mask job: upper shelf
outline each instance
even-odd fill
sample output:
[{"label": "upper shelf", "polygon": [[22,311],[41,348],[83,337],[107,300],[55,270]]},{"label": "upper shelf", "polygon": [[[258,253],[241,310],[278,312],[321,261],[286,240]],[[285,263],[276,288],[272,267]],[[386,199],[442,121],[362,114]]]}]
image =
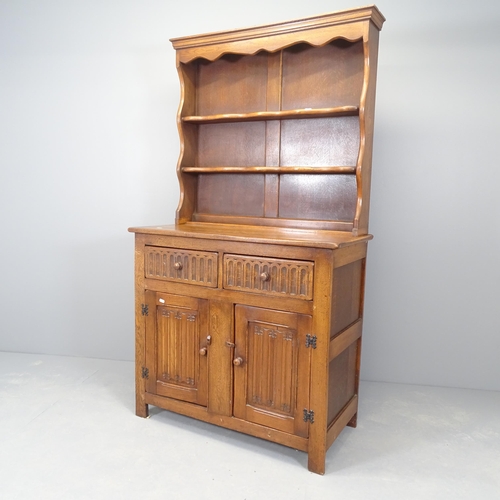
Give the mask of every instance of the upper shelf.
[{"label": "upper shelf", "polygon": [[266,111],[246,113],[209,115],[203,116],[185,116],[181,118],[183,122],[203,124],[210,123],[223,123],[230,122],[253,121],[293,119],[315,118],[322,117],[345,116],[355,116],[359,114],[359,108],[356,106],[342,106],[331,108],[309,108],[279,111]]}]

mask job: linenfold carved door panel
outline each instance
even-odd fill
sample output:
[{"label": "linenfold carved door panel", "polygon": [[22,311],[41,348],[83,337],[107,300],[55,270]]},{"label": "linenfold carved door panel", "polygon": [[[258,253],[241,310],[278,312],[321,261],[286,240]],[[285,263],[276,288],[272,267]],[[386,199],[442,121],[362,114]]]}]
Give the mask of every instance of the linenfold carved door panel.
[{"label": "linenfold carved door panel", "polygon": [[308,408],[310,375],[310,350],[306,346],[306,334],[310,333],[311,316],[238,305],[235,308],[235,324],[234,383],[234,416],[249,421],[301,436],[308,437],[308,425],[302,418],[304,409]]},{"label": "linenfold carved door panel", "polygon": [[146,362],[149,372],[146,384],[147,392],[207,406],[207,368],[208,346],[207,342],[208,304],[206,300],[157,292],[147,291],[148,313],[146,320]]}]

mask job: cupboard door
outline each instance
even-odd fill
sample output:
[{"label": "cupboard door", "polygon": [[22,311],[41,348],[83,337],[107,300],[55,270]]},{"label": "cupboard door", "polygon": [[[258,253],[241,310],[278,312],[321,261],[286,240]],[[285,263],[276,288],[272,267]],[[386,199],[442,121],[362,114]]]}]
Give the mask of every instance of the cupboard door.
[{"label": "cupboard door", "polygon": [[304,437],[308,436],[308,424],[303,421],[303,410],[308,409],[310,374],[310,349],[306,348],[306,334],[310,333],[311,317],[294,313],[269,310],[246,306],[237,305],[235,311],[235,348],[233,364],[234,368],[234,416],[252,422]]},{"label": "cupboard door", "polygon": [[207,367],[208,347],[207,343],[208,321],[208,304],[206,300],[157,292],[147,291],[148,315],[146,319],[146,363],[149,373],[146,385],[147,392],[206,406],[207,402]]}]

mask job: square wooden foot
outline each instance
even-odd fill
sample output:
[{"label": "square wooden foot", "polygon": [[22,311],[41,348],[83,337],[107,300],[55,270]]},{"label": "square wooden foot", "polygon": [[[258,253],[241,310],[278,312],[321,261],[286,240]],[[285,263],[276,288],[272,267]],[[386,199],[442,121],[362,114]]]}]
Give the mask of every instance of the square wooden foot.
[{"label": "square wooden foot", "polygon": [[346,425],[355,428],[357,427],[357,412]]},{"label": "square wooden foot", "polygon": [[141,403],[137,403],[136,406],[136,415],[143,418],[148,418],[149,414],[149,408],[148,404]]}]

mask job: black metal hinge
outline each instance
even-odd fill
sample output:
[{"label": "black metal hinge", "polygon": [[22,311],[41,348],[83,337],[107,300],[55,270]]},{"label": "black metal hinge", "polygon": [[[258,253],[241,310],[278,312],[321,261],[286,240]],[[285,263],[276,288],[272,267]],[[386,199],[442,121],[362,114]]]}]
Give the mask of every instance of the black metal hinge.
[{"label": "black metal hinge", "polygon": [[305,347],[307,348],[311,347],[314,349],[316,349],[317,345],[317,336],[315,335],[306,334],[306,338]]},{"label": "black metal hinge", "polygon": [[147,304],[143,304],[141,305],[142,307],[142,315],[144,316],[148,316],[149,312],[149,308]]},{"label": "black metal hinge", "polygon": [[314,423],[314,412],[313,410],[307,411],[309,410],[305,409],[303,411],[303,418],[304,422],[308,422],[308,420],[311,424]]},{"label": "black metal hinge", "polygon": [[149,369],[145,367],[142,367],[142,373],[141,371],[142,377],[143,378],[144,378],[148,379],[149,377]]}]

